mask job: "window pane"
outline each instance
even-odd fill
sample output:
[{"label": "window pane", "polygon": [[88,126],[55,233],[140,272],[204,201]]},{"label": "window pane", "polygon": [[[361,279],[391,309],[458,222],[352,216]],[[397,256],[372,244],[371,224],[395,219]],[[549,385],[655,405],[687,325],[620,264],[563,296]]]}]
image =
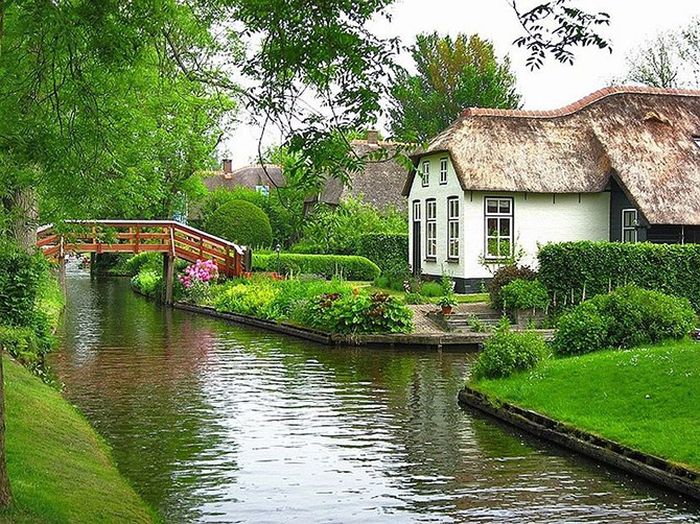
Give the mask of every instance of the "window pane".
[{"label": "window pane", "polygon": [[511,219],[509,218],[501,218],[499,221],[499,232],[501,236],[510,236],[511,226]]},{"label": "window pane", "polygon": [[502,214],[510,214],[511,205],[511,201],[509,200],[500,200],[499,203],[499,212]]},{"label": "window pane", "polygon": [[487,213],[489,214],[493,214],[498,212],[498,200],[488,199],[487,202]]},{"label": "window pane", "polygon": [[436,202],[434,201],[429,201],[427,202],[426,203],[426,212],[427,218],[428,220],[435,219],[436,217]]},{"label": "window pane", "polygon": [[496,218],[488,218],[487,221],[487,234],[490,236],[494,236],[498,234],[498,219]]},{"label": "window pane", "polygon": [[636,232],[635,230],[631,230],[627,229],[629,230],[624,230],[623,235],[623,241],[626,242],[636,242]]},{"label": "window pane", "polygon": [[502,239],[500,240],[499,241],[499,255],[502,257],[506,257],[510,256],[511,252],[511,243],[510,239]]},{"label": "window pane", "polygon": [[636,217],[636,212],[634,211],[623,211],[623,216],[624,226],[628,227],[632,227],[635,225]]}]

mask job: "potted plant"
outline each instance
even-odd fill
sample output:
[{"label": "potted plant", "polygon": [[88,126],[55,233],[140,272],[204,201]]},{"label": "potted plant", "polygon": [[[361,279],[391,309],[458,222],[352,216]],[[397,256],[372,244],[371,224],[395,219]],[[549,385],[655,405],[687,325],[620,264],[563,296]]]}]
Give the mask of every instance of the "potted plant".
[{"label": "potted plant", "polygon": [[446,316],[452,314],[453,308],[457,303],[453,292],[444,294],[439,300],[438,304],[441,308],[442,314]]}]

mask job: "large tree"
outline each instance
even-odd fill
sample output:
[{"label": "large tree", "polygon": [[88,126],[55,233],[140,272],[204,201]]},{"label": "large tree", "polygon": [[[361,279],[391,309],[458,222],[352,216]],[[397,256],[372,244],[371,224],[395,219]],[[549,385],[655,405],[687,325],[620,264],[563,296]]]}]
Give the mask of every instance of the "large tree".
[{"label": "large tree", "polygon": [[511,109],[519,106],[521,98],[516,89],[516,78],[511,70],[508,58],[500,60],[496,55],[492,44],[476,35],[469,36],[461,34],[454,38],[433,33],[419,35],[411,51],[417,71],[415,75],[401,70],[391,88],[391,106],[389,110],[392,133],[403,141],[423,141],[438,134],[457,118],[465,107],[485,107]]}]

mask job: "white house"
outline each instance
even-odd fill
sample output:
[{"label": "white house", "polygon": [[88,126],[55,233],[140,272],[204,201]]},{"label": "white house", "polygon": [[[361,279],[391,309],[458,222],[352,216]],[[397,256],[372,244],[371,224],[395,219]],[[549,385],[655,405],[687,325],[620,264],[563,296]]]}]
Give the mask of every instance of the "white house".
[{"label": "white house", "polygon": [[408,177],[403,194],[408,197],[410,263],[414,271],[437,278],[444,271],[453,276],[459,291],[477,291],[497,267],[516,253],[523,253],[522,263],[535,266],[538,244],[577,240],[644,241],[672,243],[700,242],[700,91],[623,87],[604,89],[560,110],[550,111],[467,109],[451,126],[433,140],[426,149],[412,156],[416,169]]}]

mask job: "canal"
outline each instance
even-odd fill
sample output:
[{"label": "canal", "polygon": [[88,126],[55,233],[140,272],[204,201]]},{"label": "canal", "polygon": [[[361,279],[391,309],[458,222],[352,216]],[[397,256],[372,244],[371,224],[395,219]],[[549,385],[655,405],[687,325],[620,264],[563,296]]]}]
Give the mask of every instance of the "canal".
[{"label": "canal", "polygon": [[472,354],[390,349],[334,349],[193,314],[161,308],[131,293],[127,279],[91,280],[87,275],[73,274],[67,279],[68,305],[60,335],[60,349],[52,357],[52,367],[65,386],[65,395],[78,406],[111,446],[120,469],[140,494],[170,522],[393,522],[584,522],[700,522],[700,508],[681,498],[531,438],[457,405],[455,396],[467,376]]}]

